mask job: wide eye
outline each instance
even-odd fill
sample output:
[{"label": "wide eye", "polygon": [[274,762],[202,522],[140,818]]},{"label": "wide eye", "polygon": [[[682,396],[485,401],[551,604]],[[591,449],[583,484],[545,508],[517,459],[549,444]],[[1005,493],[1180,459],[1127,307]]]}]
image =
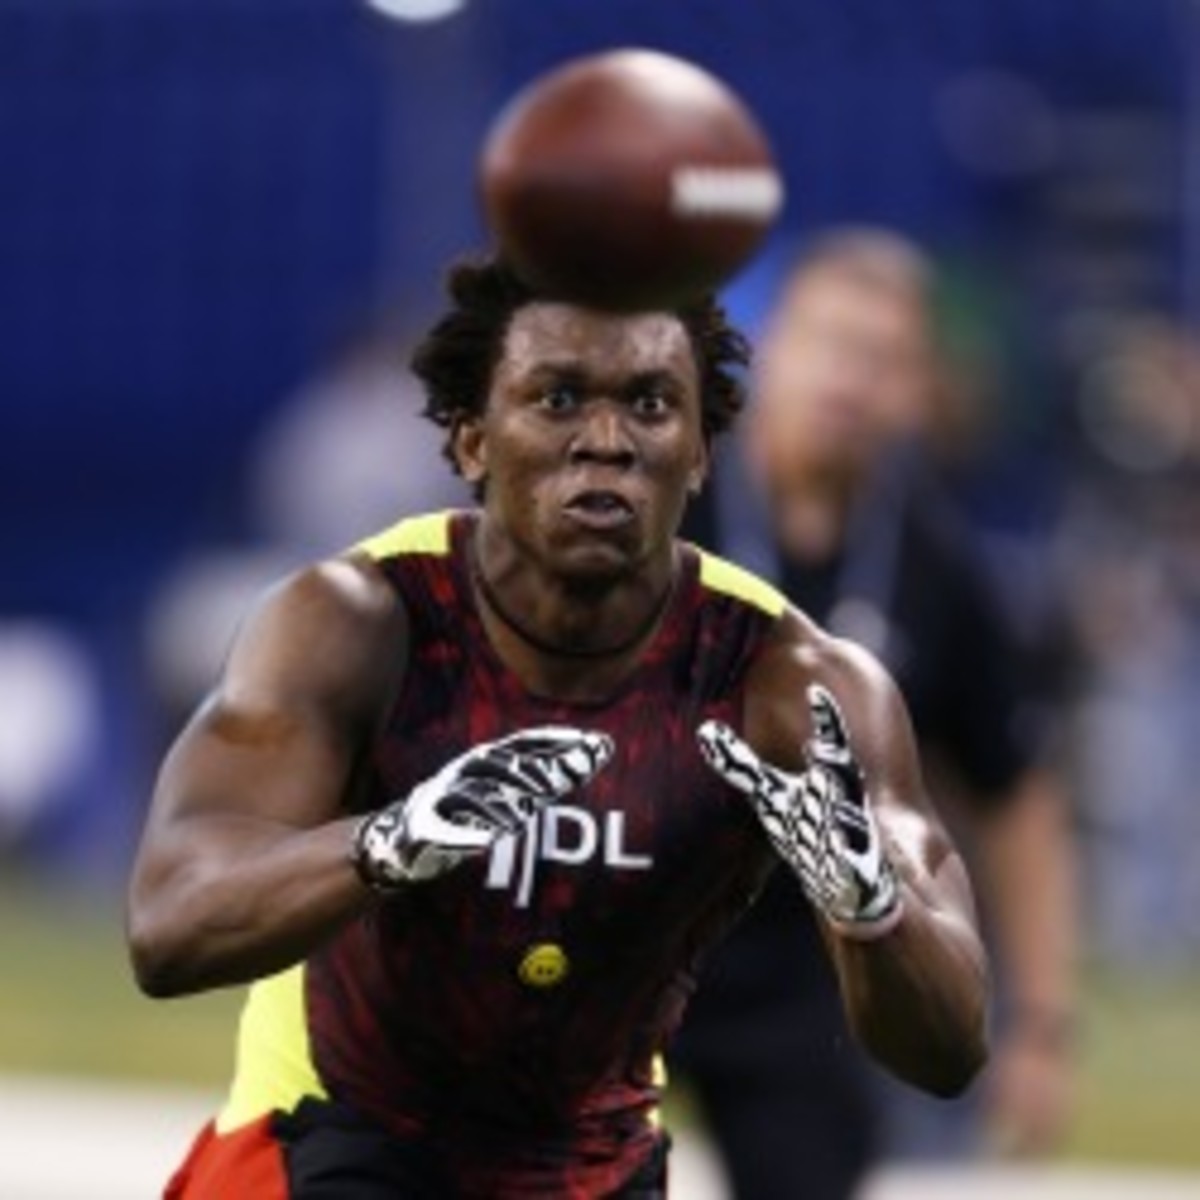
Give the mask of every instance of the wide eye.
[{"label": "wide eye", "polygon": [[582,395],[580,389],[574,384],[563,382],[559,382],[549,385],[540,391],[537,398],[538,406],[553,413],[566,413],[574,410],[581,403]]},{"label": "wide eye", "polygon": [[661,385],[653,384],[637,388],[631,399],[631,408],[638,417],[652,418],[664,415],[668,412],[671,406],[671,400],[666,390]]}]

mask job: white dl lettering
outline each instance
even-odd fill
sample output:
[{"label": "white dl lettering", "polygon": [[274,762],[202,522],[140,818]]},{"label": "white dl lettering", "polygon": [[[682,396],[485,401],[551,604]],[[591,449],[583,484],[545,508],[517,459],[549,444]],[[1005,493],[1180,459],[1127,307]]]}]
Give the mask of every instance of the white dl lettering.
[{"label": "white dl lettering", "polygon": [[521,835],[505,834],[492,845],[485,886],[494,889],[505,889],[516,883],[515,905],[526,908],[530,903],[538,860],[578,866],[599,858],[605,866],[616,869],[646,870],[654,866],[650,855],[634,853],[626,846],[626,813],[608,810],[601,818],[585,809],[560,804],[547,807],[530,820]]}]

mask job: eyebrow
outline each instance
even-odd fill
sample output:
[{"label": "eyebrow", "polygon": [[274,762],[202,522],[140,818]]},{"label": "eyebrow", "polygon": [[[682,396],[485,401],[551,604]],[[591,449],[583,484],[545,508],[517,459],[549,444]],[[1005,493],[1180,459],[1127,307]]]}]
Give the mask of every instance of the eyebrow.
[{"label": "eyebrow", "polygon": [[684,381],[676,372],[662,368],[656,368],[638,372],[631,377],[630,384],[634,386],[641,386],[655,384],[661,384],[673,386],[684,386]]},{"label": "eyebrow", "polygon": [[[526,378],[535,383],[546,379],[563,380],[574,383],[586,383],[596,379],[598,373],[577,360],[549,360],[540,363],[531,369]],[[676,388],[686,387],[686,382],[679,373],[667,368],[649,368],[634,373],[621,381],[621,390],[655,385]]]},{"label": "eyebrow", "polygon": [[527,377],[534,380],[550,377],[560,379],[583,380],[590,374],[584,364],[577,360],[542,360],[529,370]]}]

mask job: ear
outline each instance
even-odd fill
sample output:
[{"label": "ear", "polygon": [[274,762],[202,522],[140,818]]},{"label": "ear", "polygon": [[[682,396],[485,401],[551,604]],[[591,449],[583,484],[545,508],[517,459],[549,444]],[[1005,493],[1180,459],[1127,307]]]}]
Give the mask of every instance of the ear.
[{"label": "ear", "polygon": [[454,460],[462,477],[471,485],[477,486],[483,483],[487,476],[487,446],[481,419],[476,417],[464,419],[458,423],[453,433],[452,443]]}]

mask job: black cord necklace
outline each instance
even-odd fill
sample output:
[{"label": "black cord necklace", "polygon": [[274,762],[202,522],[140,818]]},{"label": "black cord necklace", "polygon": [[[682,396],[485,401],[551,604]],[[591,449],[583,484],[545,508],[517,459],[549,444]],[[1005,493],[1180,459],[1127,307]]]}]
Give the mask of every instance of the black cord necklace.
[{"label": "black cord necklace", "polygon": [[503,606],[483,572],[473,543],[469,551],[470,571],[479,593],[489,609],[510,631],[539,652],[558,657],[583,660],[616,657],[630,650],[644,639],[661,618],[673,594],[675,585],[675,572],[645,619],[630,637],[614,645],[598,648],[587,648],[550,643],[533,632]]}]

